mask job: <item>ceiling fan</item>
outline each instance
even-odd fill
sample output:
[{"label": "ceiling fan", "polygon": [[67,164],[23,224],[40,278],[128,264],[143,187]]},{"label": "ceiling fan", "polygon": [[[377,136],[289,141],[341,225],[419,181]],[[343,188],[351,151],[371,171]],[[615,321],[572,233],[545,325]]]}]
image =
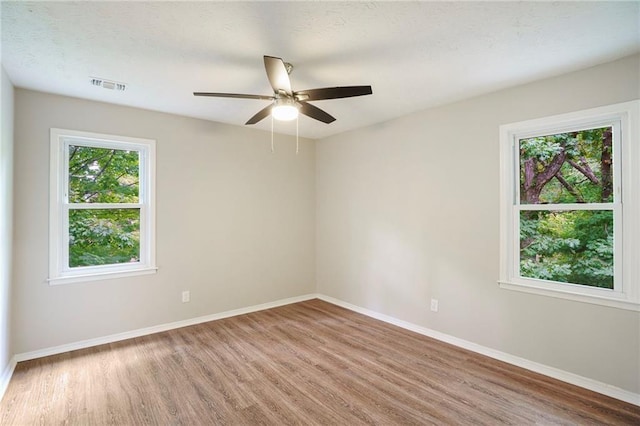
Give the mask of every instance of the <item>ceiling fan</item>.
[{"label": "ceiling fan", "polygon": [[297,118],[299,113],[328,124],[336,120],[335,118],[323,110],[307,102],[312,101],[334,99],[368,95],[372,94],[372,86],[350,86],[321,88],[296,91],[292,91],[289,75],[294,67],[290,64],[285,62],[280,58],[269,56],[264,56],[264,63],[267,76],[275,94],[270,96],[266,95],[202,92],[194,92],[194,96],[204,96],[248,99],[269,100],[273,102],[258,112],[244,124],[248,125],[257,123],[272,113],[273,118],[280,120],[291,120]]}]

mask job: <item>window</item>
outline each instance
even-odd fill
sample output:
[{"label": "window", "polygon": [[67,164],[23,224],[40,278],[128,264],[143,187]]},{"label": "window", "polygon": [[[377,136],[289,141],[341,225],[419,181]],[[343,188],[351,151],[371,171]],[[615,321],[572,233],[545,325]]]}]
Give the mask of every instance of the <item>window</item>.
[{"label": "window", "polygon": [[51,129],[50,206],[50,270],[49,283],[54,284],[109,278],[155,272],[155,257],[154,236],[155,228],[154,189],[155,141],[143,139],[106,135],[59,129]]},{"label": "window", "polygon": [[500,287],[640,311],[640,291],[638,267],[640,180],[640,158],[638,144],[639,101],[635,101],[575,113],[516,123],[501,126],[501,250]]}]

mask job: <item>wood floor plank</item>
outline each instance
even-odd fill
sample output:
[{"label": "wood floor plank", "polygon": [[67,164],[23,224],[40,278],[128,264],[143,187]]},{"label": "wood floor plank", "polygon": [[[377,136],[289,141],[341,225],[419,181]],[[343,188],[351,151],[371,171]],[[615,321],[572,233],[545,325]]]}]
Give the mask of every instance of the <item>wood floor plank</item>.
[{"label": "wood floor plank", "polygon": [[44,358],[19,363],[0,406],[0,425],[201,425],[352,425],[467,424],[640,425],[640,407],[626,403],[468,351],[344,309],[318,299]]}]

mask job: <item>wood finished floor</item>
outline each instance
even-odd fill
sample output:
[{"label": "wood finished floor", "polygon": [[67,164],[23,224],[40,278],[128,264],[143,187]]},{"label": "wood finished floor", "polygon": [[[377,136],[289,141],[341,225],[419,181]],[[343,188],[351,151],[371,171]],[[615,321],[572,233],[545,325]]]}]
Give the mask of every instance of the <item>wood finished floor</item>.
[{"label": "wood finished floor", "polygon": [[347,425],[370,424],[388,425],[403,424],[560,424],[565,425],[640,424],[640,407],[635,406],[494,360],[364,316],[319,300],[312,300],[291,305],[30,361],[19,363],[0,407],[1,425],[64,424],[86,425],[205,424],[255,425],[320,424]]}]

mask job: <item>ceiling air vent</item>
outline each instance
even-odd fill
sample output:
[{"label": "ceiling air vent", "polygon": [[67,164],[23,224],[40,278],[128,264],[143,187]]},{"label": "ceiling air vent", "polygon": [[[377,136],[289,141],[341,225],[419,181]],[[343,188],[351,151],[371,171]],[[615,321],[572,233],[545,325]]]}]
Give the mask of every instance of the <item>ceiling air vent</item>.
[{"label": "ceiling air vent", "polygon": [[101,87],[105,89],[123,91],[126,89],[126,84],[118,82],[107,80],[99,78],[91,77],[89,82],[94,86]]}]

